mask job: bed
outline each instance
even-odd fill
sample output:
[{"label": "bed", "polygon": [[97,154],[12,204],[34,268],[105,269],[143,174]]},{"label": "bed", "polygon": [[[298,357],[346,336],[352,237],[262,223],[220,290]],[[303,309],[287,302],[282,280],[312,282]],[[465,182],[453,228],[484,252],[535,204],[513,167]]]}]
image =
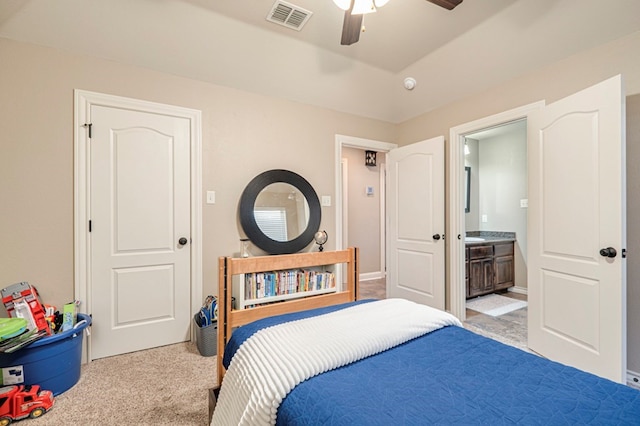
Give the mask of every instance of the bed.
[{"label": "bed", "polygon": [[[222,371],[226,371],[211,424],[351,425],[433,424],[637,424],[640,417],[640,392],[636,390],[548,360],[478,335],[461,327],[459,322],[448,314],[406,301],[390,299],[383,301],[354,301],[304,310],[261,318],[235,329],[221,355]],[[349,296],[355,299],[354,289]]]}]

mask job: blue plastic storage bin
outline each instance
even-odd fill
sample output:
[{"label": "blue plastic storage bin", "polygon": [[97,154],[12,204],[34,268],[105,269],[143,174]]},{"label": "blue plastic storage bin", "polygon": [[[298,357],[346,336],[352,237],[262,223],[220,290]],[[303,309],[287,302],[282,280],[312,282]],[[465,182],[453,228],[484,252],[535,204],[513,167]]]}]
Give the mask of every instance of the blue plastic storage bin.
[{"label": "blue plastic storage bin", "polygon": [[42,338],[24,348],[20,349],[13,353],[0,353],[0,367],[4,376],[12,370],[15,378],[15,371],[22,369],[23,384],[28,385],[38,384],[43,389],[52,391],[56,396],[68,390],[78,382],[81,372],[82,343],[84,331],[91,323],[91,317],[84,314],[78,314],[76,328]]}]

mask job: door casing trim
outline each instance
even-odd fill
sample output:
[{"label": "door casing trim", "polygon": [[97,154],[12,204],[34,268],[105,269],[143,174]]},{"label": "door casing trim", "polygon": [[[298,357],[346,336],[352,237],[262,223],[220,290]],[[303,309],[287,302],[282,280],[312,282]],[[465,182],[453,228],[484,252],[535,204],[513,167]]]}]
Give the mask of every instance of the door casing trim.
[{"label": "door casing trim", "polygon": [[[81,302],[81,309],[87,314],[91,315],[90,248],[88,222],[90,215],[90,147],[88,143],[88,127],[83,126],[91,120],[90,112],[92,106],[96,105],[138,110],[184,118],[190,120],[190,152],[191,246],[191,310],[201,304],[203,291],[202,256],[202,144],[201,130],[202,111],[147,101],[75,89],[74,94],[74,298]],[[84,342],[83,362],[89,362],[91,358],[91,339],[89,335]],[[194,340],[193,327],[191,327],[191,340]]]},{"label": "door casing trim", "polygon": [[[343,147],[374,150],[380,153],[385,153],[399,146],[397,144],[350,136],[335,134],[335,214],[336,251],[344,249],[343,232],[343,214],[343,198],[342,157],[342,151]],[[386,239],[385,232],[381,232],[381,273],[386,273],[386,248],[385,244]],[[382,229],[386,229],[386,218],[383,192],[386,189],[381,186],[381,223]],[[342,273],[341,268],[337,268],[336,277],[338,283],[342,283]],[[383,174],[387,171],[381,171]]]},{"label": "door casing trim", "polygon": [[506,124],[510,122],[527,118],[529,113],[545,106],[545,100],[532,103],[466,123],[450,128],[450,140],[448,165],[449,193],[448,205],[449,209],[448,217],[449,227],[447,233],[450,237],[445,240],[447,246],[446,250],[448,261],[446,273],[450,292],[449,311],[461,321],[466,320],[466,311],[464,247],[464,238],[458,239],[458,235],[463,236],[465,232],[464,203],[464,181],[462,177],[464,169],[464,156],[463,151],[465,135],[477,131]]}]

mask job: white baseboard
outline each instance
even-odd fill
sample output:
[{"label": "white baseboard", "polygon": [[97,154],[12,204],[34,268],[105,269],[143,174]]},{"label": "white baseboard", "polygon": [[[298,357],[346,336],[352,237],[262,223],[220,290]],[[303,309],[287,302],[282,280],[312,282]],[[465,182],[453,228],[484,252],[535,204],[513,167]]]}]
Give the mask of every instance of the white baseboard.
[{"label": "white baseboard", "polygon": [[629,386],[640,390],[640,373],[638,373],[628,370],[627,373],[627,385]]},{"label": "white baseboard", "polygon": [[359,281],[365,281],[372,280],[381,279],[385,277],[383,272],[381,271],[376,271],[378,272],[363,273],[359,274]]},{"label": "white baseboard", "polygon": [[515,287],[509,287],[508,291],[520,294],[528,295],[528,289],[524,287],[513,286]]}]

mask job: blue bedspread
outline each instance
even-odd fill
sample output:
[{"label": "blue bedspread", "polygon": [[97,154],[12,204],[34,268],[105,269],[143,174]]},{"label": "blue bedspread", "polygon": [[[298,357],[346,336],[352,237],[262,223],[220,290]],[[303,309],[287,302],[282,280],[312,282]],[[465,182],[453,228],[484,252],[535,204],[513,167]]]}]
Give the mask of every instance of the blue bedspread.
[{"label": "blue bedspread", "polygon": [[[567,366],[562,365],[483,337],[461,328],[449,326],[382,353],[312,378],[300,384],[285,398],[278,412],[277,425],[363,425],[485,424],[489,425],[512,424],[555,425],[595,424],[600,425],[640,424],[640,392]],[[234,333],[234,339],[244,339],[256,331],[252,325],[238,334]],[[285,315],[285,320],[314,314],[308,313]],[[284,318],[262,320],[272,326]]]}]

